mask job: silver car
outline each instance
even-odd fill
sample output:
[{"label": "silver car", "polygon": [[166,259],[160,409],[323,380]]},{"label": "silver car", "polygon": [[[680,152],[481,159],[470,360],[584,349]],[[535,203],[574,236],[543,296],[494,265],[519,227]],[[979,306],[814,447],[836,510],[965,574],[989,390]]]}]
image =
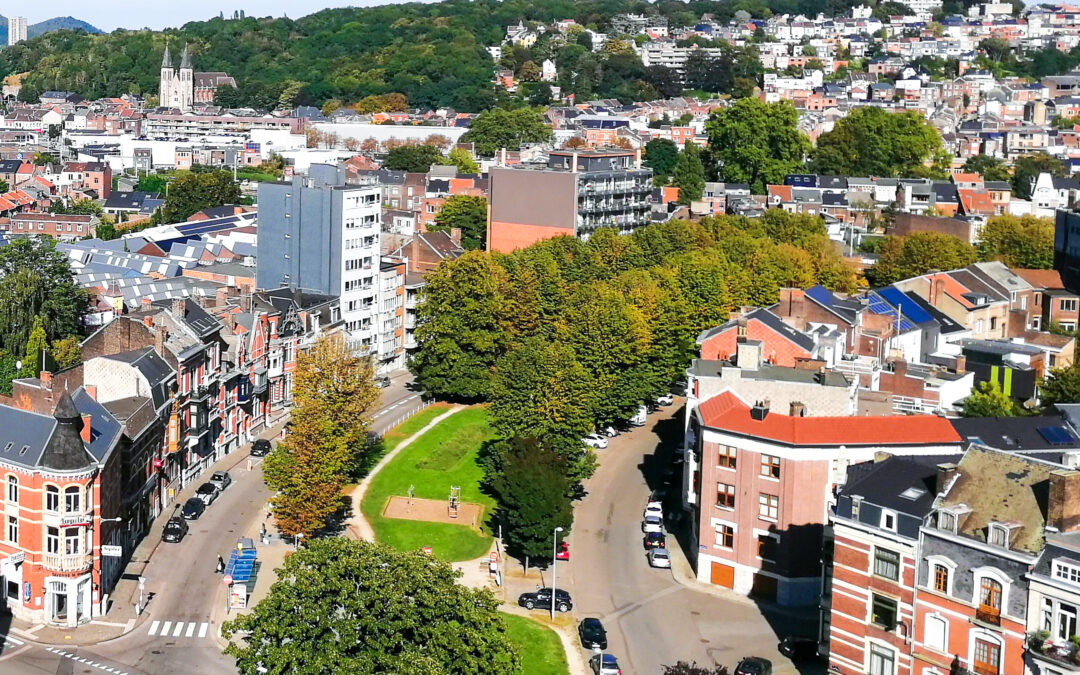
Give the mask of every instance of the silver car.
[{"label": "silver car", "polygon": [[646,555],[650,566],[656,568],[670,568],[671,566],[670,558],[668,552],[665,548],[651,548]]}]

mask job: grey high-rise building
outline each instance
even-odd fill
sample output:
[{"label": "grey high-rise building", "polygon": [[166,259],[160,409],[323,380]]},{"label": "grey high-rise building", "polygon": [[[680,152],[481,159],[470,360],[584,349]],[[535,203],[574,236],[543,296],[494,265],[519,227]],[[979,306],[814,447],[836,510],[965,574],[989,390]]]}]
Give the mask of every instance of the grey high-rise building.
[{"label": "grey high-rise building", "polygon": [[311,166],[307,177],[295,177],[291,182],[260,183],[258,190],[259,223],[256,284],[258,288],[267,290],[284,287],[340,297],[340,316],[351,344],[363,351],[376,350],[380,264],[380,191],[378,186],[346,186],[343,168],[331,165],[316,164]]}]

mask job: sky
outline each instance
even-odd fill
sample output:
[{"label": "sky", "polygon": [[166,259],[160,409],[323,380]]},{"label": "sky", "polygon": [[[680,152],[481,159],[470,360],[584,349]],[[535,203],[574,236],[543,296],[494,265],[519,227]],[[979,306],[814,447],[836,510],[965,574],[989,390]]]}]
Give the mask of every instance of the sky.
[{"label": "sky", "polygon": [[129,29],[178,27],[188,22],[209,19],[224,11],[228,17],[236,10],[243,9],[248,16],[287,16],[295,18],[330,7],[379,5],[401,0],[303,0],[299,3],[294,0],[261,0],[247,4],[228,0],[103,0],[91,4],[83,0],[52,0],[48,3],[20,5],[18,12],[8,8],[4,15],[25,15],[31,24],[59,16],[70,16],[80,19],[108,32],[120,27]]}]

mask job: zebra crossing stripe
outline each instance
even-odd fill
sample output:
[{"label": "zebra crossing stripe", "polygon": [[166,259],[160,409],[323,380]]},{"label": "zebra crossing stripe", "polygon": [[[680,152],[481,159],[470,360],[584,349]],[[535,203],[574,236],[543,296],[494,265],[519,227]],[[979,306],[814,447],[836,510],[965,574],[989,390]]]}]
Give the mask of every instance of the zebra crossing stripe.
[{"label": "zebra crossing stripe", "polygon": [[208,623],[204,622],[200,626],[198,636],[199,638],[203,638],[206,636],[208,628]]},{"label": "zebra crossing stripe", "polygon": [[150,626],[148,634],[152,636],[156,635],[157,630],[161,622],[155,619]]},{"label": "zebra crossing stripe", "polygon": [[184,626],[184,622],[176,622],[175,629],[172,634],[172,637],[179,637],[182,631]]},{"label": "zebra crossing stripe", "polygon": [[194,633],[197,626],[196,622],[191,622],[188,626],[188,628],[185,634],[185,637],[189,638],[193,636]]},{"label": "zebra crossing stripe", "polygon": [[166,621],[163,625],[160,634],[162,636],[167,636],[168,632],[172,625],[172,621]]}]

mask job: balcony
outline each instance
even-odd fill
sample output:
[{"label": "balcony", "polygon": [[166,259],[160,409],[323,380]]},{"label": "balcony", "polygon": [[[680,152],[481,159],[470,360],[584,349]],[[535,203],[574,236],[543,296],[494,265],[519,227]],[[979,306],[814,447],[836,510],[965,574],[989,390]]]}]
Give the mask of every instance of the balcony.
[{"label": "balcony", "polygon": [[1001,626],[1001,617],[1000,610],[992,607],[981,605],[976,610],[975,619],[980,622],[994,626]]},{"label": "balcony", "polygon": [[88,554],[64,554],[44,553],[42,565],[49,570],[63,572],[81,572],[90,568],[93,560],[92,556]]},{"label": "balcony", "polygon": [[1045,660],[1064,667],[1070,672],[1080,673],[1080,649],[1078,645],[1079,639],[1075,637],[1071,640],[1051,639],[1049,633],[1045,631],[1029,634],[1027,638],[1027,646],[1029,653],[1041,660]]}]

